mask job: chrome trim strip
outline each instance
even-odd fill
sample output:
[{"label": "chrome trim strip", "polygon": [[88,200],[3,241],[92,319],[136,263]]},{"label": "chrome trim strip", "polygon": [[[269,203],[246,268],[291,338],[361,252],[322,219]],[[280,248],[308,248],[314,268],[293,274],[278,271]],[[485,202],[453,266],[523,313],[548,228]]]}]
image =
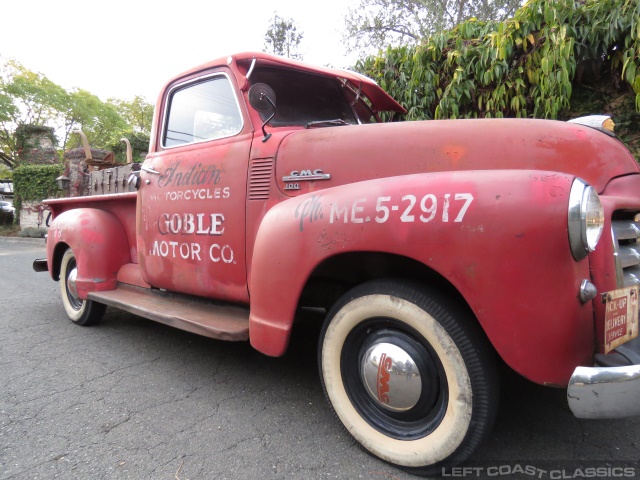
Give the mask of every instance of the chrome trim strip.
[{"label": "chrome trim strip", "polygon": [[584,194],[588,186],[582,179],[576,178],[572,184],[569,197],[568,214],[568,234],[570,249],[575,260],[579,261],[583,259],[587,256],[587,251],[583,240],[582,227],[582,205]]},{"label": "chrome trim strip", "polygon": [[577,367],[571,377],[567,391],[567,397],[570,409],[577,418],[596,419],[619,418],[640,415],[640,364],[620,367]]},{"label": "chrome trim strip", "polygon": [[640,266],[637,266],[632,269],[625,269],[623,273],[623,286],[626,287],[635,285],[640,283]]},{"label": "chrome trim strip", "polygon": [[624,221],[621,220],[612,222],[612,227],[618,240],[636,239],[640,238],[640,229],[635,222],[630,220]]},{"label": "chrome trim strip", "polygon": [[596,129],[610,136],[615,137],[615,133],[603,127],[605,121],[612,117],[609,115],[590,115],[568,120],[567,123],[578,124],[584,126]]},{"label": "chrome trim strip", "polygon": [[611,228],[614,252],[614,258],[616,273],[616,279],[618,288],[640,284],[640,245],[638,241],[640,237],[640,226],[637,221],[631,220],[612,220]]},{"label": "chrome trim strip", "polygon": [[160,175],[160,172],[153,169],[154,168],[147,167],[143,165],[141,168],[142,171],[152,174],[155,174]]},{"label": "chrome trim strip", "polygon": [[255,56],[252,60],[252,62],[248,71],[245,78],[248,80],[249,80],[252,74],[256,64],[256,60]]},{"label": "chrome trim strip", "polygon": [[315,174],[313,175],[287,176],[282,177],[282,182],[292,182],[309,181],[328,180],[331,178],[331,174]]},{"label": "chrome trim strip", "polygon": [[621,264],[623,268],[630,267],[634,267],[640,265],[640,246],[627,245],[624,249],[620,251],[620,258]]},{"label": "chrome trim strip", "polygon": [[617,288],[622,288],[624,285],[624,279],[623,270],[620,257],[620,248],[618,240],[616,235],[616,231],[612,221],[611,236],[613,241],[614,261],[615,266],[616,282]]}]

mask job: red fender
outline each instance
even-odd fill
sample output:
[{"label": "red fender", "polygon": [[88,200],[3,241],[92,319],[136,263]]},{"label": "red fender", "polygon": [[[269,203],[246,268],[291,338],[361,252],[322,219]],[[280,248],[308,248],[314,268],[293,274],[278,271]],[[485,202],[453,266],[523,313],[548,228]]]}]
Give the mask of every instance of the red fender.
[{"label": "red fender", "polygon": [[250,332],[252,345],[264,354],[281,356],[286,349],[298,300],[305,284],[316,267],[329,257],[347,252],[381,252],[408,257],[420,262],[447,279],[465,299],[497,351],[510,366],[526,377],[539,383],[566,384],[575,366],[589,363],[594,347],[593,304],[580,304],[578,297],[581,280],[590,278],[588,258],[578,262],[572,259],[567,236],[568,198],[574,176],[553,172],[513,170],[494,170],[418,174],[359,182],[304,195],[278,204],[267,213],[257,233],[250,284],[251,301]]},{"label": "red fender", "polygon": [[102,210],[89,208],[79,208],[63,212],[55,218],[48,233],[47,242],[47,257],[51,275],[54,280],[59,280],[59,262],[66,246],[72,249],[76,258],[78,274],[76,283],[80,299],[86,299],[89,292],[109,290],[115,289],[117,284],[117,273],[122,266],[131,261],[129,243],[123,226],[113,214]]}]

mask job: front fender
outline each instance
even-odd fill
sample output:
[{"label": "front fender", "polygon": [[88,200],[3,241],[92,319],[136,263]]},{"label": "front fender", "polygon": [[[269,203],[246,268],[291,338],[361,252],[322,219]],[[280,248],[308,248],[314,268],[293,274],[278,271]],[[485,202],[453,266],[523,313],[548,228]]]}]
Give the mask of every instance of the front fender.
[{"label": "front fender", "polygon": [[567,237],[568,196],[574,176],[552,172],[513,170],[493,170],[420,174],[372,180],[332,188],[282,202],[267,213],[259,229],[255,246],[250,284],[251,302],[250,331],[252,346],[269,355],[282,355],[286,349],[296,308],[305,283],[318,265],[332,256],[349,252],[384,252],[414,259],[437,272],[454,286],[472,309],[493,345],[505,361],[524,376],[540,383],[566,384],[575,366],[589,361],[593,352],[593,312],[591,304],[582,305],[577,298],[581,280],[590,278],[588,259],[578,262],[572,259]]},{"label": "front fender", "polygon": [[89,292],[109,290],[115,289],[117,284],[117,273],[123,265],[130,262],[129,245],[125,231],[121,223],[113,214],[99,209],[87,208],[79,208],[66,211],[55,218],[49,230],[47,240],[47,256],[50,274],[54,280],[59,280],[60,262],[62,255],[67,248],[71,248],[76,258],[78,273],[76,284],[80,298],[86,299]]}]

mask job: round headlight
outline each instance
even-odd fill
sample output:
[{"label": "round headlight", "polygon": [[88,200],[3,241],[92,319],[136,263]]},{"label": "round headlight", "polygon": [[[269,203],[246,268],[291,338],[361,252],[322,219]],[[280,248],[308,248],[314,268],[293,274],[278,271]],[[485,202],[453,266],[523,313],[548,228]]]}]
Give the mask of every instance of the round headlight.
[{"label": "round headlight", "polygon": [[594,251],[597,245],[602,233],[604,225],[604,211],[598,195],[594,188],[590,186],[581,179],[575,179],[572,185],[569,198],[568,226],[569,242],[572,254],[576,260],[580,260],[586,257],[588,253]]}]

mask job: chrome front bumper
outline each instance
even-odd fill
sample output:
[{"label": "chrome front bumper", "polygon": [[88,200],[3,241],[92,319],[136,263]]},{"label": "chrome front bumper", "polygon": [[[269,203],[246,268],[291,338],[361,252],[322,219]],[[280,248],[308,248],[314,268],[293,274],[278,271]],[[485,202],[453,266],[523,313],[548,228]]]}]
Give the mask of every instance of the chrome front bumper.
[{"label": "chrome front bumper", "polygon": [[619,347],[610,355],[598,355],[596,359],[597,363],[605,366],[585,367],[576,368],[570,380],[567,392],[567,397],[570,409],[577,418],[594,419],[619,418],[640,415],[640,337],[639,337]]}]

